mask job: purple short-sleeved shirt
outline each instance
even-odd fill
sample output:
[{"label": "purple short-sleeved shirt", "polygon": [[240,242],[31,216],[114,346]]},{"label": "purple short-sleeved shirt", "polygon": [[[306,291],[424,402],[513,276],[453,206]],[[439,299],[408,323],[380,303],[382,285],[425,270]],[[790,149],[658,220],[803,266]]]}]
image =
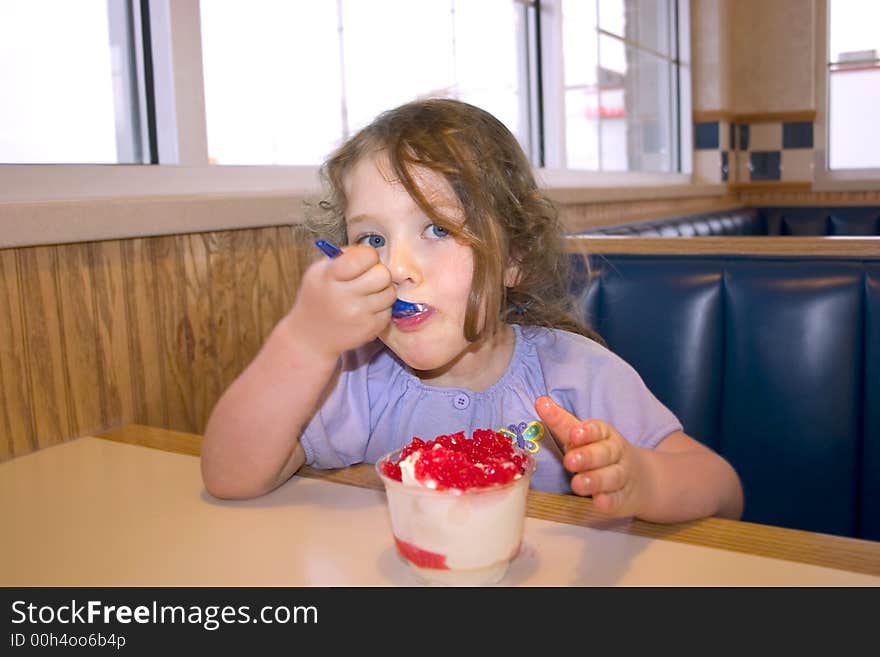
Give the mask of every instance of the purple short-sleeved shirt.
[{"label": "purple short-sleeved shirt", "polygon": [[679,419],[653,396],[634,369],[619,357],[586,337],[565,331],[512,325],[515,335],[514,353],[506,373],[485,392],[426,385],[409,371],[381,342],[375,341],[344,354],[338,383],[304,430],[301,439],[308,465],[319,468],[337,468],[363,462],[375,462],[383,455],[408,443],[415,435],[425,440],[463,430],[468,437],[476,428],[495,429],[521,429],[520,435],[537,459],[537,468],[531,483],[534,489],[563,493],[570,492],[570,475],[561,465],[562,454],[547,430],[538,441],[534,400],[545,393],[578,418],[599,418],[612,424],[628,440],[638,447],[653,448],[671,432],[681,430]]}]

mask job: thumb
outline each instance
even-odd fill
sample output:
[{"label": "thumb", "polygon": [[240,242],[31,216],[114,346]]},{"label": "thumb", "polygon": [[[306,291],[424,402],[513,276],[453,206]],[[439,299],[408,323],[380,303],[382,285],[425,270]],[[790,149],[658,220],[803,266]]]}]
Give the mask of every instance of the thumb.
[{"label": "thumb", "polygon": [[565,453],[568,449],[570,442],[570,436],[573,429],[580,425],[580,421],[568,411],[559,405],[548,396],[542,395],[535,400],[535,409],[538,415],[548,429],[559,448]]}]

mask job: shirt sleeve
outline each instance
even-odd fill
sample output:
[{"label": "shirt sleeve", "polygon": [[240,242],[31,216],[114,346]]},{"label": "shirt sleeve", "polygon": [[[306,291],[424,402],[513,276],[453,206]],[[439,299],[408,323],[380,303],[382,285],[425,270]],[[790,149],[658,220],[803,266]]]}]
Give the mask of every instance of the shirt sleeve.
[{"label": "shirt sleeve", "polygon": [[302,432],[300,441],[306,456],[306,465],[322,469],[346,467],[363,461],[371,429],[371,407],[369,389],[370,367],[381,346],[371,343],[360,348],[344,353],[340,360],[340,370],[336,382]]},{"label": "shirt sleeve", "polygon": [[543,360],[549,395],[580,419],[596,418],[610,423],[634,446],[653,449],[670,433],[682,430],[682,425],[676,416],[654,396],[635,369],[617,355],[594,342],[579,336],[559,340]]}]

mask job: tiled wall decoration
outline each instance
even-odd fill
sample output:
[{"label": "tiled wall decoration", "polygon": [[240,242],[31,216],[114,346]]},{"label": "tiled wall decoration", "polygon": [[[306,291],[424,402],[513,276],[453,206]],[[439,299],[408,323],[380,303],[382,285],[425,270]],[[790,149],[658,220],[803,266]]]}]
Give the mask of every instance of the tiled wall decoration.
[{"label": "tiled wall decoration", "polygon": [[813,121],[794,121],[769,120],[753,121],[739,121],[734,117],[730,120],[694,122],[694,173],[701,182],[741,184],[755,182],[763,183],[777,181],[783,183],[811,182],[813,178]]},{"label": "tiled wall decoration", "polygon": [[730,181],[730,164],[733,160],[733,123],[723,120],[697,122],[694,123],[694,148],[693,169],[696,176],[701,182],[718,183]]},{"label": "tiled wall decoration", "polygon": [[736,174],[737,182],[768,181],[795,182],[811,182],[813,178],[813,123],[809,121],[799,121],[785,122],[777,122],[746,123],[738,124],[737,128],[739,133]]}]

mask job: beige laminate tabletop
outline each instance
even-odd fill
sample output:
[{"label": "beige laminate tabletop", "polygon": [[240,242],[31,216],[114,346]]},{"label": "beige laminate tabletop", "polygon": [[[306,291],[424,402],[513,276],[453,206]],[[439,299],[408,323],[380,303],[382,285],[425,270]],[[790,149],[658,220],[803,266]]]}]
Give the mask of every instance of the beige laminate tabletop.
[{"label": "beige laminate tabletop", "polygon": [[[199,469],[200,436],[133,425],[96,437],[80,438],[0,464],[0,523],[6,536],[0,543],[0,586],[411,586],[420,584],[394,550],[383,492],[370,465],[324,473],[306,468],[274,492],[252,501],[220,501],[205,493]],[[588,499],[530,491],[523,547],[500,586],[880,586],[880,543],[717,519],[670,525],[606,519],[593,510]]]}]

